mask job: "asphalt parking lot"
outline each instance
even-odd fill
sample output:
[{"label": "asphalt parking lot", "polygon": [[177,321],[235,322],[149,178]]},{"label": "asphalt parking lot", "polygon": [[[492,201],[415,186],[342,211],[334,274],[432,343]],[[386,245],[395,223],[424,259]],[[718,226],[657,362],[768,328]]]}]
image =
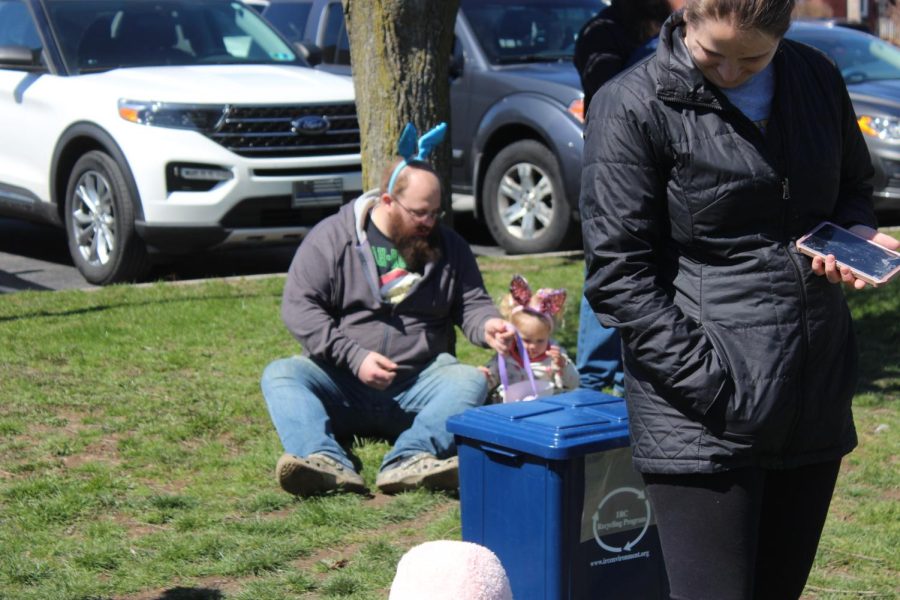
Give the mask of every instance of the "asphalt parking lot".
[{"label": "asphalt parking lot", "polygon": [[[63,231],[57,228],[10,219],[0,219],[0,294],[28,290],[92,289],[96,287],[87,283],[73,265],[69,255]],[[220,277],[286,273],[296,248],[289,246],[276,246],[212,251],[166,260],[155,265],[149,280],[186,281]],[[457,229],[463,233],[477,256],[506,256],[505,252],[494,244],[485,228],[468,216],[457,217]],[[881,230],[892,231],[900,230],[900,217],[889,221]],[[580,254],[577,250],[553,254]]]},{"label": "asphalt parking lot", "polygon": [[[87,283],[75,268],[69,255],[63,229],[11,219],[0,219],[0,294],[28,290],[90,289],[96,287]],[[296,248],[292,246],[274,246],[213,251],[174,258],[155,264],[149,281],[162,280],[181,281],[233,276],[246,276],[287,272]],[[462,216],[457,223],[457,229],[464,232],[477,255],[503,256],[504,252],[493,244],[488,233],[470,217]]]}]

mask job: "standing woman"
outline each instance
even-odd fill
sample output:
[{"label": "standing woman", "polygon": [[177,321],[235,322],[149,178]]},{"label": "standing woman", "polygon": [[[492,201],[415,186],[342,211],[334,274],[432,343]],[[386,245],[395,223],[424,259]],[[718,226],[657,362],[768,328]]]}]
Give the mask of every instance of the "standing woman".
[{"label": "standing woman", "polygon": [[673,599],[796,599],[801,594],[814,558],[842,457],[857,444],[850,406],[858,375],[856,340],[840,283],[861,289],[865,284],[832,260],[809,259],[795,251],[794,241],[823,220],[833,221],[885,246],[896,248],[899,242],[878,232],[870,200],[872,168],[843,80],[833,65],[817,50],[785,39],[794,0],[686,0],[684,11],[674,14],[663,26],[656,55],[601,88],[591,103],[586,140],[581,205],[587,269],[586,295],[605,325],[616,327],[622,336],[634,463],[645,479],[656,518]]}]

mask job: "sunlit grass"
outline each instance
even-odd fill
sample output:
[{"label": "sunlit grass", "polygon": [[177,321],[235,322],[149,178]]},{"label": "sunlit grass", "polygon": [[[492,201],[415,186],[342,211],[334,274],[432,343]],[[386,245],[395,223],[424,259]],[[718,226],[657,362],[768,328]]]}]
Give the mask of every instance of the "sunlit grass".
[{"label": "sunlit grass", "polygon": [[[0,598],[38,600],[148,597],[154,591],[225,599],[386,598],[397,560],[409,547],[427,539],[460,539],[458,500],[451,496],[423,491],[390,498],[340,495],[298,501],[280,491],[271,472],[281,449],[259,391],[259,375],[269,360],[298,352],[298,346],[280,321],[281,278],[182,285],[164,284],[54,293],[24,292],[0,297],[0,546]],[[900,286],[849,294],[863,353],[863,389],[855,405],[861,445],[846,462],[806,598],[895,597],[900,539],[898,504],[898,423]],[[536,287],[565,287],[570,291],[566,317],[556,337],[574,356],[582,265],[581,259],[481,259],[490,294],[499,299],[514,273],[521,273]],[[357,440],[352,448],[370,488],[387,445],[382,440]],[[488,361],[490,353],[459,338],[458,356],[473,365]]]}]

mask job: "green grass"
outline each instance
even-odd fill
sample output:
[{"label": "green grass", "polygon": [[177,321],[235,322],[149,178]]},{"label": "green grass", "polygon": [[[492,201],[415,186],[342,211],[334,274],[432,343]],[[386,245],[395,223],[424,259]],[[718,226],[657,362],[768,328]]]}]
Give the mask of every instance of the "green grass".
[{"label": "green grass", "polygon": [[[279,321],[282,277],[184,285],[163,284],[53,293],[25,292],[0,297],[0,599],[203,599],[386,598],[397,560],[408,548],[427,539],[459,539],[459,502],[454,496],[420,491],[395,497],[339,495],[300,501],[281,493],[271,474],[281,449],[259,391],[259,375],[269,360],[298,352],[297,344]],[[900,313],[900,287],[849,294],[863,348],[864,382],[855,406],[861,444],[846,462],[806,598],[896,597],[900,572],[897,456],[900,425],[896,406],[900,388],[900,336],[896,315]],[[582,268],[581,258],[481,259],[490,292],[499,299],[512,274],[520,272],[534,285],[569,289],[568,315],[556,337],[574,355]],[[387,444],[379,440],[357,440],[353,448],[370,486]],[[489,359],[490,352],[459,342],[460,359],[477,365]]]}]

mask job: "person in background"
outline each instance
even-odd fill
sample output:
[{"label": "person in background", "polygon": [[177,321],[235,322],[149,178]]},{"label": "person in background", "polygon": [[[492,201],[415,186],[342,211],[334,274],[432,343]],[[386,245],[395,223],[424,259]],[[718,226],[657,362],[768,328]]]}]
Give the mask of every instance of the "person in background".
[{"label": "person in background", "polygon": [[622,339],[633,464],[643,476],[657,525],[673,599],[796,600],[802,593],[815,556],[842,459],[858,443],[850,409],[859,374],[857,343],[841,282],[855,289],[866,285],[831,257],[810,259],[798,252],[795,241],[823,221],[831,221],[893,250],[900,242],[877,230],[871,199],[873,169],[841,74],[821,52],[786,39],[794,0],[685,0],[684,11],[672,15],[663,25],[656,53],[602,87],[591,102],[586,135],[581,208],[587,270],[586,296],[607,327],[617,327]]},{"label": "person in background", "polygon": [[[472,343],[505,352],[514,335],[512,326],[501,318],[485,288],[479,269],[468,244],[452,230],[440,224],[441,183],[422,150],[414,157],[416,129],[407,127],[400,141],[400,157],[384,171],[382,186],[361,196],[318,224],[302,242],[292,262],[283,293],[282,318],[302,346],[303,355],[274,361],[263,372],[261,388],[285,452],[276,464],[276,481],[289,493],[305,496],[336,490],[367,493],[366,485],[339,441],[356,435],[395,438],[393,447],[384,458],[375,486],[387,494],[418,488],[455,489],[458,484],[458,467],[453,436],[445,428],[447,418],[486,401],[487,381],[475,366],[461,365],[453,355],[457,325]],[[442,125],[423,136],[417,144],[428,149],[439,140]]]},{"label": "person in background", "polygon": [[[613,0],[611,4],[585,23],[577,36],[573,62],[579,73],[584,94],[584,114],[588,116],[590,101],[601,86],[621,71],[654,51],[661,25],[673,10],[681,8],[682,0]],[[616,329],[604,327],[598,320],[586,299],[582,296],[580,302],[579,328],[577,340],[576,365],[580,374],[580,387],[599,390],[612,387],[615,394],[622,396],[624,375],[622,364],[620,339]]]},{"label": "person in background", "polygon": [[579,378],[577,370],[565,352],[551,337],[565,304],[566,293],[564,289],[541,288],[533,293],[525,279],[520,274],[512,278],[509,292],[501,301],[500,312],[516,329],[525,351],[524,356],[517,344],[513,344],[508,355],[496,354],[482,370],[487,377],[491,388],[497,387],[497,395],[501,401],[506,400],[503,372],[500,367],[500,361],[504,361],[506,376],[505,385],[526,384],[532,379],[537,383],[544,382],[548,387],[549,395],[579,388]]}]

